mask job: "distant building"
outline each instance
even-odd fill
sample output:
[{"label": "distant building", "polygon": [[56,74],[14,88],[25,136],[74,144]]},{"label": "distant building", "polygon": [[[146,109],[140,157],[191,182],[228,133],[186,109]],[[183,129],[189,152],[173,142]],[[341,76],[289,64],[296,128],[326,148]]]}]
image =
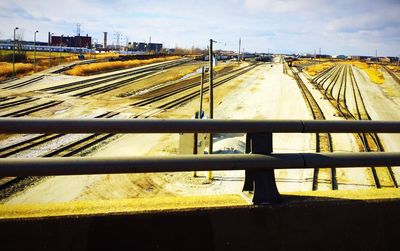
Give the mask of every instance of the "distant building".
[{"label": "distant building", "polygon": [[316,58],[331,58],[331,55],[322,54],[318,54],[317,53]]},{"label": "distant building", "polygon": [[370,58],[370,56],[360,56],[356,55],[354,56],[355,55],[351,56],[351,59],[354,60],[366,60]]},{"label": "distant building", "polygon": [[391,57],[387,56],[389,57],[379,57],[379,61],[382,62],[390,63],[397,62],[398,62],[399,58],[397,57]]},{"label": "distant building", "polygon": [[341,59],[347,59],[348,57],[344,55],[335,55],[333,56],[332,57],[332,58]]},{"label": "distant building", "polygon": [[66,36],[50,36],[49,34],[49,43],[51,46],[55,46],[72,47],[91,48],[92,48],[92,38],[87,35],[85,36],[72,36],[74,37]]},{"label": "distant building", "polygon": [[137,42],[133,42],[128,44],[128,51],[136,51],[149,52],[153,52],[160,53],[163,47],[163,44],[159,43],[151,43]]}]

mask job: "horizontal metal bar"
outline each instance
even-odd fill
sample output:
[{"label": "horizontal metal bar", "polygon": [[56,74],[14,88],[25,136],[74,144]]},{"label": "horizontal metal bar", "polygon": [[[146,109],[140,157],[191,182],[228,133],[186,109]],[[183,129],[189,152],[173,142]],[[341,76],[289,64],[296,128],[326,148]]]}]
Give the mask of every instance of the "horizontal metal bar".
[{"label": "horizontal metal bar", "polygon": [[393,166],[400,166],[400,153],[293,153],[291,154],[273,154],[269,155],[253,154],[198,155],[186,155],[155,157],[147,156],[148,157],[112,158],[43,158],[23,159],[5,158],[0,160],[0,176],[35,176],[58,175],[99,174],[124,173],[170,172],[190,171],[221,170],[262,170],[283,169],[306,168],[343,167]]},{"label": "horizontal metal bar", "polygon": [[0,133],[4,133],[8,134],[15,133],[186,133],[203,132],[226,133],[309,133],[327,132],[346,133],[358,132],[391,133],[400,133],[400,121],[326,121],[304,120],[221,120],[217,119],[209,120],[198,120],[188,119],[184,120],[166,119],[64,119],[43,119],[21,118],[0,118]]}]

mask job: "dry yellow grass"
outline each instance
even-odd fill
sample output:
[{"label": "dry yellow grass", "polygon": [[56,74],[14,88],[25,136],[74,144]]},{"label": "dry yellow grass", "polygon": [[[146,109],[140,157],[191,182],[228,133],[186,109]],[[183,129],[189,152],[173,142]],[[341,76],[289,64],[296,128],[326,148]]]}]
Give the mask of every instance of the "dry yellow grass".
[{"label": "dry yellow grass", "polygon": [[372,82],[378,84],[383,84],[384,82],[384,77],[382,73],[378,71],[378,67],[376,64],[370,65],[369,65],[366,63],[361,62],[357,61],[352,61],[351,64],[356,67],[365,71],[369,77]]},{"label": "dry yellow grass", "polygon": [[305,64],[311,62],[308,60],[295,60],[297,61],[292,61],[292,65],[295,66],[296,65],[300,65]]},{"label": "dry yellow grass", "polygon": [[311,76],[316,76],[318,74],[331,67],[335,64],[331,62],[326,62],[324,63],[318,64],[310,66],[305,69],[306,73],[307,73]]},{"label": "dry yellow grass", "polygon": [[90,74],[103,72],[111,70],[123,69],[128,68],[140,66],[148,64],[162,62],[177,59],[181,57],[173,56],[172,57],[158,58],[143,60],[135,60],[121,61],[107,62],[95,63],[83,65],[75,66],[70,70],[66,71],[66,74],[76,76],[84,76]]},{"label": "dry yellow grass", "polygon": [[[120,54],[112,52],[108,52],[106,53],[84,53],[85,58],[87,59],[91,58],[102,59],[119,57]],[[74,53],[64,52],[54,52],[53,50],[52,54],[52,58],[59,58],[60,56],[63,58],[70,58],[76,60],[78,60],[78,54]],[[47,51],[36,51],[36,59],[47,59],[50,57],[50,53]],[[28,60],[33,60],[34,58],[34,51],[25,51]],[[0,50],[0,55],[3,55],[12,54],[12,51],[6,50]]]},{"label": "dry yellow grass", "polygon": [[[12,63],[10,63],[0,62],[0,78],[3,78],[12,76],[13,72],[13,67]],[[33,71],[33,65],[29,63],[16,63],[15,66],[15,71],[17,75],[21,74],[25,74],[30,72]]]},{"label": "dry yellow grass", "polygon": [[[93,56],[93,54],[96,59],[101,59],[112,58],[119,57],[120,54],[112,52],[107,52],[109,53],[104,53],[92,54],[90,56]],[[89,55],[86,55],[85,53],[85,59],[86,57],[87,56]]]},{"label": "dry yellow grass", "polygon": [[[33,73],[33,65],[34,53],[35,52],[31,51],[26,52],[27,58],[27,63],[16,63],[15,67],[17,77],[22,77]],[[63,52],[60,55],[60,52],[52,52],[51,66],[55,66],[61,63],[67,63],[75,61],[78,61],[78,54]],[[49,52],[37,51],[36,54],[36,61],[37,63],[36,68],[36,72],[44,70],[49,68]],[[6,62],[0,62],[0,80],[4,79],[8,77],[12,76],[12,63]],[[114,58],[119,56],[119,54],[110,52],[111,53],[104,53],[98,54],[88,53],[84,54],[85,59],[101,59]],[[9,51],[1,50],[1,54],[4,55],[13,53]],[[61,55],[61,60],[59,59]]]}]

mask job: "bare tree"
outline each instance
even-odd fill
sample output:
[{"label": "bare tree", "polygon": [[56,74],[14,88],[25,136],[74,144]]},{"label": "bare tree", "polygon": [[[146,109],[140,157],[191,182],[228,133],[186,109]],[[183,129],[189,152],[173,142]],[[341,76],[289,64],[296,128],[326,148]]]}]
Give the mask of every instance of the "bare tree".
[{"label": "bare tree", "polygon": [[23,50],[23,43],[24,33],[25,32],[21,31],[17,33],[15,39],[16,39],[15,43],[16,47],[16,61],[20,61],[18,62],[25,61],[27,58],[26,53],[27,52]]}]

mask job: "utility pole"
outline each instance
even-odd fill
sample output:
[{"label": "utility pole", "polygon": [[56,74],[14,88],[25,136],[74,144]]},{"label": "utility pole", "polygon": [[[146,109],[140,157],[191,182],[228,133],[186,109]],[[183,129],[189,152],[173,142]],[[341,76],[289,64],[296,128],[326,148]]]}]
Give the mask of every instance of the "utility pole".
[{"label": "utility pole", "polygon": [[319,57],[318,61],[320,64],[321,58],[321,48],[319,48]]},{"label": "utility pole", "polygon": [[34,72],[36,72],[36,34],[40,31],[36,30],[34,33]]},{"label": "utility pole", "polygon": [[209,52],[209,101],[210,115],[210,119],[214,118],[213,117],[213,41],[214,40],[210,39]]},{"label": "utility pole", "polygon": [[52,35],[54,35],[54,33],[52,33],[50,34],[49,43],[49,53],[50,51],[49,55],[50,53],[49,58],[49,67],[51,67],[52,63],[51,64],[52,55],[51,57],[52,47],[51,48],[52,40]]},{"label": "utility pole", "polygon": [[240,57],[241,43],[241,38],[239,38],[239,45],[238,58],[238,62],[240,62]]},{"label": "utility pole", "polygon": [[[213,39],[210,39],[209,52],[209,105],[210,115],[210,119],[213,119],[213,41],[214,43]],[[212,154],[213,152],[213,137],[212,133],[210,133],[209,146],[209,154]],[[212,179],[212,171],[208,171],[207,175],[207,179],[210,180]]]},{"label": "utility pole", "polygon": [[80,55],[82,53],[81,42],[81,25],[80,23],[76,23],[76,33],[78,37],[78,43],[79,51]]},{"label": "utility pole", "polygon": [[15,76],[15,36],[16,30],[20,29],[17,27],[14,28],[13,44],[13,76]]},{"label": "utility pole", "polygon": [[[197,117],[194,118],[198,119],[202,119],[203,107],[203,97],[204,79],[204,65],[201,69],[201,76],[200,95],[200,103],[199,112]],[[194,136],[194,147],[193,152],[194,154],[198,154],[197,144],[198,142],[198,133],[195,133]],[[194,171],[194,177],[197,177],[197,171]],[[204,137],[202,140],[204,141]],[[201,143],[204,144],[204,142]],[[200,153],[203,154],[203,153],[204,152]]]},{"label": "utility pole", "polygon": [[200,95],[200,101],[199,114],[199,118],[203,117],[201,116],[203,108],[203,96],[204,80],[204,65],[201,70],[201,78]]},{"label": "utility pole", "polygon": [[62,56],[62,47],[63,35],[61,35],[60,44],[60,53],[59,64],[61,64]]}]

